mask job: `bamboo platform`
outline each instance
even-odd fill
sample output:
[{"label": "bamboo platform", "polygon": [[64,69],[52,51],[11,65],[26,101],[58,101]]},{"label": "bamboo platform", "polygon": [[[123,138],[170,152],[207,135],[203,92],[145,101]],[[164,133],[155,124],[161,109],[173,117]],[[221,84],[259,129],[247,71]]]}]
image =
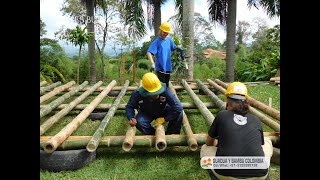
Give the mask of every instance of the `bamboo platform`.
[{"label": "bamboo platform", "polygon": [[[129,82],[127,79],[123,85],[117,85],[117,81],[113,80],[106,86],[102,86],[102,80],[91,86],[86,81],[78,85],[73,80],[64,84],[60,82],[50,85],[44,82],[40,82],[40,118],[45,117],[49,118],[40,125],[40,148],[47,153],[51,153],[57,150],[85,148],[90,152],[94,151],[99,147],[103,146],[112,147],[121,147],[124,151],[128,152],[132,147],[137,146],[149,148],[154,147],[159,151],[163,151],[169,146],[189,146],[190,151],[194,151],[199,150],[199,147],[205,143],[206,135],[207,131],[199,134],[194,134],[188,120],[188,114],[184,112],[182,130],[185,135],[165,135],[162,125],[156,128],[156,133],[154,136],[146,135],[136,135],[136,129],[128,124],[126,133],[121,136],[103,136],[109,123],[113,118],[117,110],[124,110],[126,105],[123,101],[123,96],[130,96],[129,91],[134,91],[139,86],[129,86]],[[198,80],[191,82],[183,80],[174,84],[170,83],[169,89],[178,97],[178,94],[182,92],[187,93],[188,97],[192,99],[192,103],[180,102],[184,109],[198,109],[203,117],[203,121],[210,127],[215,118],[209,109],[212,108],[225,109],[225,102],[220,99],[214,92],[225,93],[227,84],[217,79],[213,80],[207,78],[207,82],[202,82]],[[280,111],[274,109],[252,98],[249,99],[250,107],[249,111],[259,117],[263,123],[275,131],[273,132],[264,132],[264,136],[269,136],[273,144],[280,145]],[[100,110],[104,110],[105,114],[94,134],[90,136],[73,136],[73,134],[91,114]],[[78,111],[77,116],[59,132],[52,136],[44,135],[46,131],[58,123],[69,114],[74,111]],[[109,98],[110,92],[117,92],[115,100],[112,104],[101,103],[104,98]],[[209,102],[204,102],[197,96],[200,89],[212,100]],[[87,98],[93,99],[88,104],[82,103]],[[70,102],[68,101],[71,97],[75,98]],[[128,121],[125,117],[122,121]]]}]

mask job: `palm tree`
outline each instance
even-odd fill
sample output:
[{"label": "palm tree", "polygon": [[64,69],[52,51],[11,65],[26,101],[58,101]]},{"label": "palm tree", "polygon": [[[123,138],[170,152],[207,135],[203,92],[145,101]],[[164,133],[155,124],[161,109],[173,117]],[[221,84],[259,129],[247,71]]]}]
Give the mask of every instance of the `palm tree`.
[{"label": "palm tree", "polygon": [[78,62],[77,73],[77,83],[79,83],[79,77],[80,61],[80,57],[82,48],[88,41],[90,36],[91,36],[95,33],[89,32],[87,33],[85,32],[87,28],[88,27],[84,27],[82,30],[80,26],[76,26],[76,28],[70,31],[68,37],[67,35],[67,40],[68,40],[73,44],[76,46],[80,45],[79,46]]},{"label": "palm tree", "polygon": [[193,80],[193,58],[194,38],[194,0],[190,0],[186,1],[183,1],[182,6],[183,11],[182,18],[182,32],[183,36],[182,38],[183,44],[184,49],[185,47],[185,53],[187,58],[188,56],[188,66],[187,80]]},{"label": "palm tree", "polygon": [[[144,23],[145,18],[147,18],[147,23],[149,27],[150,31],[152,28],[154,31],[154,35],[157,36],[161,22],[161,5],[167,2],[167,0],[125,0],[126,13],[125,17],[126,21],[126,25],[127,24],[134,30],[129,34],[134,36],[134,35],[138,33],[139,38],[143,33],[144,36],[146,27]],[[145,17],[143,11],[142,7],[142,3],[146,3],[147,7],[147,17]],[[141,32],[142,34],[139,34]]]},{"label": "palm tree", "polygon": [[[236,26],[236,20],[237,0],[207,0],[209,4],[208,13],[209,11],[209,18],[212,22],[216,22],[221,25],[226,27],[227,31],[226,46],[226,77],[225,82],[234,82],[234,66],[235,48]],[[260,5],[266,10],[269,17],[280,16],[280,0],[248,0],[248,6],[250,9],[254,5],[257,9]]]}]

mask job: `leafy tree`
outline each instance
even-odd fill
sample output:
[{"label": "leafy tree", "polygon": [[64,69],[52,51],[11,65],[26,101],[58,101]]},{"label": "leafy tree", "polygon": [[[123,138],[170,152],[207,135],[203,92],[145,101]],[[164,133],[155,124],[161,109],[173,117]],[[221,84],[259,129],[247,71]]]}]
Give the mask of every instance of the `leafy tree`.
[{"label": "leafy tree", "polygon": [[78,62],[77,73],[77,83],[79,83],[79,78],[80,60],[82,47],[87,43],[88,43],[89,37],[92,36],[93,33],[91,32],[86,33],[87,26],[85,26],[82,30],[80,26],[76,26],[76,28],[75,29],[71,29],[67,34],[66,39],[76,46],[79,46]]},{"label": "leafy tree", "polygon": [[[215,22],[223,26],[227,25],[226,26],[227,30],[226,47],[226,82],[234,82],[234,68],[235,46],[236,18],[237,0],[208,0],[209,4],[209,9],[208,7],[209,15],[209,19],[213,22]],[[280,0],[248,0],[248,7],[250,8],[253,6],[257,8],[260,6],[267,10],[267,14],[271,17],[280,16]]]}]

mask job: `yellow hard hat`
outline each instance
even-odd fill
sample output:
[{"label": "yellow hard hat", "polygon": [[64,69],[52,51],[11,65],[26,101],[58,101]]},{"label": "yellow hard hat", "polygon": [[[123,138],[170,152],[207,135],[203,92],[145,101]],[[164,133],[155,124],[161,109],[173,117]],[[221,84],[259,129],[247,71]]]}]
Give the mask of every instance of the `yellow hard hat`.
[{"label": "yellow hard hat", "polygon": [[145,74],[144,75],[142,78],[142,87],[141,87],[138,89],[141,95],[144,96],[148,96],[161,94],[166,89],[166,85],[163,83],[161,83],[157,76],[153,73],[149,72]]},{"label": "yellow hard hat", "polygon": [[241,100],[248,99],[247,89],[246,85],[240,82],[234,82],[230,84],[229,85],[225,93],[225,96],[228,97],[232,98],[233,99],[239,99]]},{"label": "yellow hard hat", "polygon": [[164,22],[160,25],[159,29],[165,32],[170,33],[171,31],[171,27],[169,23],[168,22]]}]

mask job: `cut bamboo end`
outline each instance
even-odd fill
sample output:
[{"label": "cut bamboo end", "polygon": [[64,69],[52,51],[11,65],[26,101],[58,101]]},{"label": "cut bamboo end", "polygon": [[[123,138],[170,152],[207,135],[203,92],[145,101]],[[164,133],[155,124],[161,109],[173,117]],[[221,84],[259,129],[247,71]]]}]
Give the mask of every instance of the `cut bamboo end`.
[{"label": "cut bamboo end", "polygon": [[94,152],[95,151],[97,147],[94,145],[96,144],[90,143],[86,146],[87,151],[90,152]]},{"label": "cut bamboo end", "polygon": [[55,150],[56,149],[52,143],[47,143],[44,147],[44,151],[49,154],[49,153],[53,153]]},{"label": "cut bamboo end", "polygon": [[155,147],[159,152],[160,150],[160,152],[165,150],[167,146],[165,135],[165,133],[164,126],[162,125],[157,125],[156,128],[155,136],[156,135]]},{"label": "cut bamboo end", "polygon": [[188,140],[188,144],[191,151],[195,151],[198,150],[198,146],[197,142],[195,138],[191,138],[189,139]]},{"label": "cut bamboo end", "polygon": [[127,152],[129,152],[131,149],[133,145],[133,143],[128,142],[124,142],[122,146],[122,149]]}]

